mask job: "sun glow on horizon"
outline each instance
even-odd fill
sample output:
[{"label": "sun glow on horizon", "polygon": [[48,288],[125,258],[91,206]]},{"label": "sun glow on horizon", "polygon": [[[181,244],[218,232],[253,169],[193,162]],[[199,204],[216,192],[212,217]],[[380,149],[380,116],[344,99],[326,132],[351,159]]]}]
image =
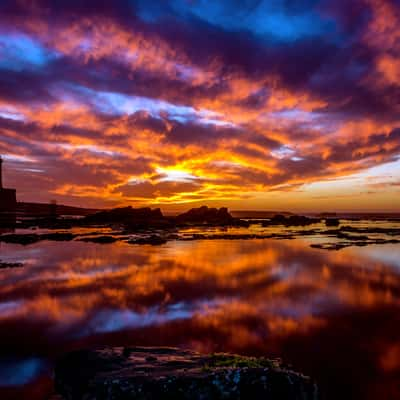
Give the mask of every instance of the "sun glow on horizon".
[{"label": "sun glow on horizon", "polygon": [[18,200],[44,202],[54,198],[60,203],[92,207],[157,204],[167,208],[188,204],[208,204],[240,209],[283,209],[324,210],[348,209],[399,210],[400,181],[398,160],[400,156],[400,105],[396,100],[399,95],[400,49],[399,42],[400,9],[390,0],[360,0],[363,6],[349,16],[347,6],[330,0],[326,3],[301,1],[295,6],[279,0],[274,5],[263,1],[251,7],[249,2],[188,2],[171,0],[128,7],[124,0],[98,8],[86,5],[84,19],[80,8],[67,2],[48,6],[38,0],[25,8],[20,1],[0,5],[0,150],[7,162],[4,175],[8,186],[17,188]]}]

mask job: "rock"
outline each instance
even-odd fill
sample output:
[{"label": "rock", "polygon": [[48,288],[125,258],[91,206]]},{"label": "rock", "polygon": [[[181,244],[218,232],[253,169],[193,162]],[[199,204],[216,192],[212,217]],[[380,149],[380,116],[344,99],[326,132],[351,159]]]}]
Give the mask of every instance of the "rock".
[{"label": "rock", "polygon": [[53,232],[55,233],[37,234],[8,234],[0,236],[0,242],[13,243],[17,244],[26,245],[33,244],[42,240],[61,241],[69,241],[74,239],[76,235],[69,232]]},{"label": "rock", "polygon": [[340,220],[337,218],[326,218],[325,221],[325,225],[328,227],[336,227],[340,225]]},{"label": "rock", "polygon": [[277,214],[279,215],[275,215],[272,219],[268,221],[265,221],[261,224],[264,226],[276,225],[295,226],[307,226],[313,224],[319,223],[320,219],[315,218],[311,218],[304,216],[293,215],[288,217],[283,216],[285,215]]},{"label": "rock", "polygon": [[157,245],[161,245],[167,243],[167,239],[159,235],[153,234],[153,235],[131,239],[127,242],[130,244],[144,244]]},{"label": "rock", "polygon": [[0,236],[0,242],[11,243],[16,244],[27,245],[35,243],[41,240],[39,235],[35,234],[6,234]]},{"label": "rock", "polygon": [[328,250],[340,250],[347,247],[351,246],[351,244],[347,243],[318,243],[314,244],[311,244],[310,247],[319,249]]},{"label": "rock", "polygon": [[355,246],[362,247],[374,244],[376,245],[389,244],[395,244],[400,243],[399,239],[370,238],[362,236],[355,236],[347,235],[349,236],[337,235],[333,235],[343,239],[347,239],[345,241],[337,242],[333,242],[319,243],[311,244],[310,247],[315,248],[327,250],[340,250],[347,247]]},{"label": "rock", "polygon": [[21,263],[15,263],[1,262],[0,260],[0,269],[18,268],[23,267],[23,264]]},{"label": "rock", "polygon": [[362,235],[351,235],[347,233],[340,231],[335,235],[340,239],[343,239],[351,241],[366,241],[370,240],[368,236]]},{"label": "rock", "polygon": [[204,206],[197,208],[193,208],[190,210],[177,216],[175,219],[178,224],[196,224],[219,225],[228,225],[233,224],[235,220],[228,211],[228,209],[224,207],[219,209],[215,208],[210,208],[206,206]]},{"label": "rock", "polygon": [[142,208],[135,209],[130,206],[128,207],[111,209],[111,210],[102,211],[84,218],[83,224],[122,224],[130,228],[137,228],[153,226],[166,226],[170,223],[163,215],[160,209]]},{"label": "rock", "polygon": [[306,400],[311,399],[316,400],[320,398],[317,387],[310,378],[285,368],[280,360],[246,357],[225,354],[203,355],[198,353],[171,348],[143,348],[139,347],[129,348],[116,347],[97,350],[84,350],[68,354],[58,361],[55,368],[55,390],[67,400],[77,399],[118,400],[126,399],[157,400],[202,400],[237,399]]},{"label": "rock", "polygon": [[54,232],[56,233],[52,233],[42,234],[40,236],[40,240],[63,241],[69,241],[73,240],[76,236],[76,235],[70,232]]},{"label": "rock", "polygon": [[99,236],[85,237],[77,239],[80,241],[103,244],[115,243],[119,239],[113,236],[105,235],[101,235]]},{"label": "rock", "polygon": [[391,236],[400,236],[400,229],[398,228],[375,227],[357,227],[349,226],[345,225],[340,228],[340,231],[345,232],[360,233],[381,234],[385,234]]},{"label": "rock", "polygon": [[262,225],[264,226],[267,225],[285,225],[287,221],[287,219],[284,215],[280,214],[278,214],[274,216],[268,221],[264,221]]}]

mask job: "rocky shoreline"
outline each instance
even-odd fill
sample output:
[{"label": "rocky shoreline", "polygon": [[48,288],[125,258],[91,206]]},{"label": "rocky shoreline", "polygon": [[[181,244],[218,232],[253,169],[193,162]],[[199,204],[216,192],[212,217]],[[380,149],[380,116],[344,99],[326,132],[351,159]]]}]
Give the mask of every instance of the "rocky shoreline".
[{"label": "rocky shoreline", "polygon": [[127,399],[154,400],[237,400],[241,399],[302,400],[320,400],[318,388],[312,379],[285,366],[280,359],[255,358],[222,353],[207,355],[175,348],[139,347],[110,347],[96,350],[83,350],[67,354],[58,361],[55,368],[55,387],[57,392],[65,400],[93,399],[100,400],[123,400]]},{"label": "rocky shoreline", "polygon": [[[265,239],[293,239],[301,237],[316,237],[323,238],[324,242],[310,243],[310,247],[326,250],[339,250],[346,247],[355,246],[366,246],[372,244],[400,243],[400,227],[356,227],[344,225],[340,227],[340,219],[330,218],[323,219],[292,215],[288,217],[281,215],[276,215],[268,220],[244,220],[232,217],[226,208],[215,209],[204,206],[199,208],[195,208],[175,217],[165,217],[158,208],[153,210],[149,208],[137,209],[129,207],[103,211],[87,216],[81,220],[75,221],[56,220],[51,223],[47,220],[24,222],[24,228],[35,226],[47,229],[51,232],[37,233],[33,230],[28,233],[7,233],[0,235],[0,242],[27,245],[33,244],[43,240],[50,241],[70,241],[74,240],[102,244],[109,244],[119,241],[134,245],[161,245],[173,240],[187,241],[192,240],[236,240]],[[276,227],[277,232],[250,231],[250,227],[256,225],[262,228]],[[73,228],[78,228],[90,229],[85,232],[74,232]],[[231,228],[239,230],[232,232]],[[317,223],[320,227],[313,227]],[[109,229],[106,233],[103,228]]]},{"label": "rocky shoreline", "polygon": [[[329,250],[337,250],[352,246],[366,246],[372,244],[391,244],[400,243],[400,229],[382,228],[378,232],[373,227],[369,230],[364,228],[352,228],[350,235],[345,226],[339,229],[329,230],[312,229],[308,230],[300,229],[295,229],[274,233],[263,233],[257,232],[241,233],[213,232],[187,232],[176,229],[143,229],[136,231],[117,230],[109,233],[95,231],[83,233],[75,233],[64,231],[49,233],[9,233],[0,235],[0,242],[13,244],[30,245],[42,241],[53,241],[62,242],[75,240],[84,242],[102,244],[109,244],[117,242],[123,242],[134,245],[161,245],[171,241],[219,240],[283,239],[289,240],[304,237],[318,236],[329,240],[319,243],[313,243],[309,245],[314,248]],[[370,237],[367,233],[387,235],[387,238]]]}]

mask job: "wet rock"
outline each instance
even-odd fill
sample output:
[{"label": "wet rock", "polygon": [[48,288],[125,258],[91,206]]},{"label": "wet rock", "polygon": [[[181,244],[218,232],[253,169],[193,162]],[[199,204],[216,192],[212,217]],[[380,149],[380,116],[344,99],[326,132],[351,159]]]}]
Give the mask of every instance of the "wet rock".
[{"label": "wet rock", "polygon": [[369,237],[364,235],[351,235],[347,233],[341,231],[337,233],[336,236],[341,239],[344,239],[352,241],[368,241],[369,239]]},{"label": "wet rock", "polygon": [[317,235],[318,233],[318,231],[311,229],[307,230],[296,230],[291,233],[295,234],[297,236],[310,236]]},{"label": "wet rock", "polygon": [[194,234],[185,235],[180,238],[180,240],[188,241],[195,240],[234,240],[236,239],[245,240],[257,238],[258,237],[254,234],[228,234],[222,233],[218,234],[207,233],[203,234],[199,233],[192,233]]},{"label": "wet rock", "polygon": [[54,232],[56,233],[52,233],[42,234],[40,236],[40,240],[63,241],[69,241],[73,240],[76,236],[76,235],[70,232]]},{"label": "wet rock", "polygon": [[1,262],[0,260],[0,269],[18,268],[23,267],[23,264],[21,263],[17,263]]},{"label": "wet rock", "polygon": [[345,241],[337,242],[333,242],[319,243],[311,244],[310,247],[315,248],[327,250],[340,250],[347,247],[355,246],[362,247],[374,244],[376,245],[378,244],[382,245],[383,244],[395,244],[400,243],[400,240],[396,239],[386,239],[380,238],[374,239],[368,238],[364,240],[364,237],[347,236]]},{"label": "wet rock", "polygon": [[329,250],[338,250],[351,246],[351,244],[341,243],[318,243],[316,244],[311,244],[310,247],[318,249]]},{"label": "wet rock", "polygon": [[78,239],[79,241],[95,243],[101,244],[105,244],[114,243],[119,240],[119,239],[113,236],[105,235],[98,235],[100,236],[84,237]]},{"label": "wet rock", "polygon": [[340,229],[341,232],[363,233],[372,234],[385,234],[391,236],[400,236],[400,229],[398,228],[373,227],[356,227],[344,225]]},{"label": "wet rock", "polygon": [[340,220],[337,218],[326,218],[325,221],[325,225],[328,227],[336,227],[340,225]]},{"label": "wet rock", "polygon": [[143,245],[144,244],[157,245],[161,245],[167,243],[167,239],[165,237],[158,235],[154,234],[152,235],[135,238],[128,240],[129,245],[130,244],[139,244]]},{"label": "wet rock", "polygon": [[57,392],[67,399],[91,399],[104,400],[108,399],[175,400],[263,399],[280,400],[319,400],[318,388],[310,378],[286,368],[280,360],[274,360],[223,354],[206,355],[172,348],[126,348],[118,347],[97,350],[79,351],[64,356],[57,364],[55,370],[55,384]]},{"label": "wet rock", "polygon": [[283,215],[282,214],[278,214],[274,216],[268,221],[264,221],[262,225],[264,226],[264,225],[268,226],[269,225],[285,225],[288,219]]},{"label": "wet rock", "polygon": [[16,244],[27,245],[35,243],[41,240],[40,236],[36,234],[6,234],[0,236],[0,242],[11,243]]},{"label": "wet rock", "polygon": [[55,233],[37,234],[8,234],[0,236],[0,242],[11,243],[26,245],[33,244],[42,240],[59,241],[68,241],[72,240],[77,236],[69,232],[53,232]]}]

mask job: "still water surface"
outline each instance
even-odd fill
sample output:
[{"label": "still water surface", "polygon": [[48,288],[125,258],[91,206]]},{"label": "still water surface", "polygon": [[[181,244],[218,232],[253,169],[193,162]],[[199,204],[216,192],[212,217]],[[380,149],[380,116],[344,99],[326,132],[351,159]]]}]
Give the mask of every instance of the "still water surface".
[{"label": "still water surface", "polygon": [[226,351],[254,355],[279,356],[296,368],[315,377],[328,399],[400,399],[400,245],[385,245],[329,251],[310,248],[307,240],[261,240],[231,240],[175,241],[159,247],[130,245],[121,242],[105,245],[76,242],[42,242],[29,246],[0,244],[0,257],[3,262],[24,262],[25,267],[0,271],[0,393],[11,398],[42,398],[50,387],[51,366],[56,357],[71,349],[101,345],[173,345],[207,352]]}]

